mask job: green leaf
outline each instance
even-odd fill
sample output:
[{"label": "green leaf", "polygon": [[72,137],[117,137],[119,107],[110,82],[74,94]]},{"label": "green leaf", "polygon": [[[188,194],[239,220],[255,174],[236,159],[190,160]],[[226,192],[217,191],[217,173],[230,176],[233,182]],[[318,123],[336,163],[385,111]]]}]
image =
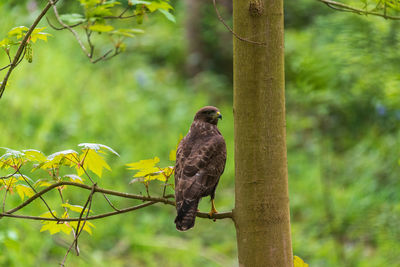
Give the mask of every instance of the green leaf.
[{"label": "green leaf", "polygon": [[153,12],[157,10],[164,10],[168,11],[169,10],[173,10],[173,8],[168,2],[164,1],[159,2],[153,1],[155,2],[151,2],[151,4],[146,6],[149,10],[151,12]]},{"label": "green leaf", "polygon": [[172,15],[169,11],[162,9],[158,9],[158,11],[162,13],[166,18],[172,22],[176,23],[176,21],[174,15]]},{"label": "green leaf", "polygon": [[60,19],[66,23],[69,24],[76,24],[81,23],[86,21],[85,17],[81,14],[76,13],[73,13],[69,14],[64,14],[60,15]]},{"label": "green leaf", "polygon": [[133,37],[135,36],[134,33],[144,33],[144,31],[140,29],[118,29],[116,30],[111,32],[111,34],[119,35],[132,38]]}]

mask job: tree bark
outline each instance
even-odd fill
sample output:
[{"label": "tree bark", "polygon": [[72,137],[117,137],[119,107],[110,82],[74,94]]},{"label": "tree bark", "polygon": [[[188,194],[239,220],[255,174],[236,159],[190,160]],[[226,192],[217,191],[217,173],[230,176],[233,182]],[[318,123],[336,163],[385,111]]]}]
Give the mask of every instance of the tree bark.
[{"label": "tree bark", "polygon": [[233,0],[234,32],[240,36],[258,42],[266,43],[264,46],[247,42],[234,38],[234,89],[235,153],[235,202],[234,217],[237,235],[239,266],[250,267],[268,267],[293,266],[293,259],[291,242],[287,166],[284,76],[284,43],[283,0]]}]

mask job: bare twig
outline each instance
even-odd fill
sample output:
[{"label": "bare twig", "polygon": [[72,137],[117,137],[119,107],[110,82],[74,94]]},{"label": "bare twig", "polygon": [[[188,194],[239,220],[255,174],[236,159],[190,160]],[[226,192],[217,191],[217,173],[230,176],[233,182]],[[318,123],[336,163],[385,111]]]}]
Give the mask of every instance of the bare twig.
[{"label": "bare twig", "polygon": [[340,2],[329,0],[316,0],[325,4],[329,7],[336,10],[345,12],[349,12],[361,15],[370,15],[382,17],[386,19],[396,20],[400,20],[400,16],[395,16],[387,15],[386,12],[386,7],[383,14],[378,12],[365,10],[357,8],[354,7]]},{"label": "bare twig", "polygon": [[70,31],[73,35],[79,44],[82,50],[85,54],[87,56],[90,58],[90,55],[87,50],[83,43],[78,34],[73,28],[66,24],[62,21],[59,15],[58,10],[55,4],[56,2],[52,0],[49,0],[49,2],[52,6],[53,8],[54,14],[59,24],[61,25]]},{"label": "bare twig", "polygon": [[10,67],[12,65],[10,64],[9,64],[5,66],[1,68],[0,67],[0,71],[1,71]]},{"label": "bare twig", "polygon": [[237,38],[239,40],[249,43],[260,45],[266,45],[266,43],[264,42],[253,41],[246,38],[240,36],[236,33],[233,30],[225,21],[222,17],[216,5],[216,0],[213,0],[213,5],[218,18],[223,25],[231,32],[233,36]]},{"label": "bare twig", "polygon": [[[49,18],[47,17],[46,16],[47,23],[48,21],[49,26],[55,30],[59,30],[57,31],[63,30],[68,28],[66,27],[57,27],[53,24],[51,22]],[[71,25],[67,25],[71,28],[73,28],[83,24],[83,22],[81,22]]]},{"label": "bare twig", "polygon": [[[52,3],[49,3],[48,3],[30,27],[28,31],[25,35],[19,47],[7,72],[0,85],[0,98],[1,98],[3,94],[9,78],[12,72],[17,65],[18,62],[22,53],[23,53],[25,46],[33,31],[36,27],[43,17],[45,15],[52,5]],[[54,4],[59,0],[54,0],[53,4]]]}]

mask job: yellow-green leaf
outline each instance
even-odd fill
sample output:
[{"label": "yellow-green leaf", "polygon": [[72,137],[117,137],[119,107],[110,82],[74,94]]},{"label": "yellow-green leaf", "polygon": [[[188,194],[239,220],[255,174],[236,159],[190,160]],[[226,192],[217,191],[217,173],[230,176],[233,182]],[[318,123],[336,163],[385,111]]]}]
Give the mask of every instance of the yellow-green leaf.
[{"label": "yellow-green leaf", "polygon": [[[92,222],[87,221],[84,223],[83,230],[87,232],[91,235],[92,235],[92,229],[90,228],[95,228],[95,227]],[[78,222],[76,221],[72,221],[71,220],[70,225],[76,229],[78,224]],[[80,226],[81,228],[83,224],[83,221],[81,221]]]},{"label": "yellow-green leaf", "polygon": [[73,182],[79,183],[83,184],[83,179],[80,177],[74,174],[67,174],[69,175],[64,175],[64,177],[69,178],[70,181]]},{"label": "yellow-green leaf", "polygon": [[17,192],[21,199],[22,200],[24,200],[25,196],[30,197],[34,195],[35,194],[34,191],[28,186],[19,184],[15,186],[15,188]]},{"label": "yellow-green leaf", "polygon": [[114,150],[110,147],[105,145],[93,143],[82,143],[77,146],[82,147],[82,152],[85,149],[90,149],[101,152],[102,153],[106,153],[102,150],[104,149],[118,156],[120,155]]},{"label": "yellow-green leaf", "polygon": [[48,156],[46,161],[41,164],[40,163],[40,168],[45,169],[50,169],[57,166],[62,165],[69,166],[73,166],[77,165],[78,154],[76,151],[72,150],[66,150],[58,152],[52,154]]},{"label": "yellow-green leaf", "polygon": [[[105,161],[95,150],[91,149],[82,149],[83,152],[80,157],[81,161],[84,159],[84,162],[83,167],[90,170],[96,174],[97,176],[101,177],[102,175],[103,168],[105,168],[109,170],[111,170],[110,166],[105,162]],[[78,166],[78,174],[79,176],[83,174],[84,172],[82,168]]]},{"label": "yellow-green leaf", "polygon": [[294,267],[308,267],[309,265],[303,261],[300,257],[296,256],[295,255],[293,260],[294,264]]},{"label": "yellow-green leaf", "polygon": [[43,162],[47,160],[47,158],[42,152],[37,150],[29,149],[30,150],[25,150],[21,151],[25,154],[25,158],[30,161]]},{"label": "yellow-green leaf", "polygon": [[[68,235],[71,233],[72,229],[71,225],[67,222],[59,223],[55,221],[46,221],[44,220],[40,222],[43,224],[41,230],[40,228],[40,232],[48,231],[51,235],[55,234],[59,232],[62,232]],[[52,218],[53,216],[49,213],[51,212],[47,212],[39,216],[41,217],[48,218]],[[68,214],[64,213],[62,217],[63,218],[68,218]],[[52,211],[53,214],[56,215],[56,211]]]},{"label": "yellow-green leaf", "polygon": [[176,161],[176,149],[174,149],[170,151],[169,156],[169,160],[174,161]]},{"label": "yellow-green leaf", "polygon": [[98,32],[109,32],[115,29],[114,28],[114,27],[110,25],[102,24],[94,24],[96,25],[91,25],[89,28],[90,30]]},{"label": "yellow-green leaf", "polygon": [[[72,211],[74,211],[80,213],[82,212],[83,208],[82,206],[76,205],[72,205],[68,203],[64,203],[62,204],[61,205],[61,206],[67,208]],[[83,214],[87,213],[87,209],[86,208]],[[89,211],[92,212],[92,210]]]},{"label": "yellow-green leaf", "polygon": [[183,135],[181,134],[180,133],[178,141],[176,145],[176,148],[175,149],[170,151],[169,158],[172,161],[176,161],[176,152],[179,145],[179,144],[183,138]]},{"label": "yellow-green leaf", "polygon": [[129,167],[127,168],[133,170],[148,169],[154,167],[156,163],[157,163],[161,160],[157,157],[152,158],[154,159],[141,160],[138,162],[137,162],[126,164]]},{"label": "yellow-green leaf", "polygon": [[12,28],[8,33],[8,35],[9,37],[16,36],[18,40],[19,39],[25,35],[25,31],[26,32],[30,29],[25,26],[19,26]]},{"label": "yellow-green leaf", "polygon": [[66,222],[60,223],[58,223],[54,221],[42,221],[43,226],[42,227],[39,232],[50,231],[48,232],[52,235],[57,233],[61,231],[67,235],[68,235],[71,233],[72,229]]},{"label": "yellow-green leaf", "polygon": [[39,179],[41,180],[37,180],[34,184],[35,187],[47,187],[52,185],[53,184],[48,181],[49,180],[45,180]]},{"label": "yellow-green leaf", "polygon": [[168,11],[168,10],[172,10],[173,8],[168,2],[164,1],[159,2],[153,1],[155,2],[151,2],[151,4],[146,6],[149,10],[151,12],[155,12],[153,11],[158,10],[160,9]]}]

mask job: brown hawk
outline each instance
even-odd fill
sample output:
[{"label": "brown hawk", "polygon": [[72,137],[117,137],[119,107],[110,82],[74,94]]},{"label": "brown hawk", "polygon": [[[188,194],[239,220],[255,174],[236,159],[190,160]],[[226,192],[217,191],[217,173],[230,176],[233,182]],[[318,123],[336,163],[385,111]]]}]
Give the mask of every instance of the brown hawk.
[{"label": "brown hawk", "polygon": [[217,213],[214,203],[215,191],[225,167],[226,157],[226,145],[223,137],[217,127],[218,119],[222,119],[221,112],[215,107],[211,106],[207,106],[200,109],[196,114],[193,122],[187,135],[181,141],[178,146],[176,155],[175,176],[175,195],[177,215],[175,221],[177,230],[186,231],[194,226],[198,205],[201,198],[209,195],[211,198],[211,208],[210,215]]}]

